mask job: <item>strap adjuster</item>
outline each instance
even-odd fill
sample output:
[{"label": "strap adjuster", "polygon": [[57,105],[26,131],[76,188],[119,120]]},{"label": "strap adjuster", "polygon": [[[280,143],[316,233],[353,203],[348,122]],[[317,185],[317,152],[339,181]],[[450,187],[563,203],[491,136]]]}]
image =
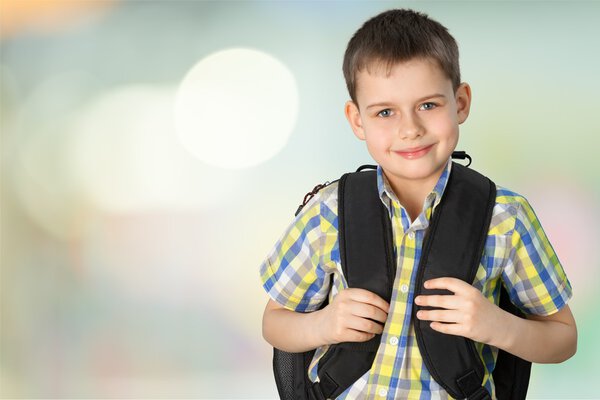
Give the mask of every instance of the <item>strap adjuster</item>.
[{"label": "strap adjuster", "polygon": [[491,400],[491,397],[488,391],[482,386],[480,386],[473,394],[467,397],[467,400]]},{"label": "strap adjuster", "polygon": [[481,384],[481,380],[475,370],[470,370],[455,381],[465,396],[467,400],[491,400],[491,397],[488,391]]},{"label": "strap adjuster", "polygon": [[319,382],[314,382],[313,384],[309,386],[309,399],[312,400],[326,400],[326,398],[323,393]]}]

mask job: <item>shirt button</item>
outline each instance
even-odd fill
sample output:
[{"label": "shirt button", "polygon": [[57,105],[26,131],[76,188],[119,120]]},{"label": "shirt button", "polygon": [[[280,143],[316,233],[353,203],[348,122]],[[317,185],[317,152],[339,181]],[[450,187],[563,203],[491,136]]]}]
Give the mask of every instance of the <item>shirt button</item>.
[{"label": "shirt button", "polygon": [[415,238],[415,234],[414,231],[410,231],[408,234],[409,239],[413,240]]},{"label": "shirt button", "polygon": [[379,396],[383,397],[387,396],[388,391],[384,388],[380,388],[378,392]]},{"label": "shirt button", "polygon": [[391,337],[389,342],[392,346],[396,346],[397,345],[399,341],[398,338],[394,336],[395,337]]},{"label": "shirt button", "polygon": [[400,287],[400,291],[403,293],[407,293],[409,289],[408,285],[404,284],[403,283]]}]

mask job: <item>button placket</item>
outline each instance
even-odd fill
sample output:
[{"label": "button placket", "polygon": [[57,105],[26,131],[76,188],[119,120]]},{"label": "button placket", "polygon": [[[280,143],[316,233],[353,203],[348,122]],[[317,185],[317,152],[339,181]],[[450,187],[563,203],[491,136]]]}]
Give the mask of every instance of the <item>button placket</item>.
[{"label": "button placket", "polygon": [[402,283],[400,287],[400,291],[405,294],[408,293],[409,289],[409,287],[406,283]]}]

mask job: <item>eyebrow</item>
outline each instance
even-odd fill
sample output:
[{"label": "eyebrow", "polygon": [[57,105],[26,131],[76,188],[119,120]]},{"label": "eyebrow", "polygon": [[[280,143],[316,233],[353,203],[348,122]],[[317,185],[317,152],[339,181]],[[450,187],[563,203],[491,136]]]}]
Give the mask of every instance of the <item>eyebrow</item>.
[{"label": "eyebrow", "polygon": [[[447,97],[443,94],[437,93],[436,94],[428,95],[421,98],[415,101],[418,103],[428,99],[439,98],[445,98]],[[366,109],[369,109],[375,107],[388,107],[394,105],[394,103],[388,102],[380,102],[372,104],[371,104],[366,107]]]}]

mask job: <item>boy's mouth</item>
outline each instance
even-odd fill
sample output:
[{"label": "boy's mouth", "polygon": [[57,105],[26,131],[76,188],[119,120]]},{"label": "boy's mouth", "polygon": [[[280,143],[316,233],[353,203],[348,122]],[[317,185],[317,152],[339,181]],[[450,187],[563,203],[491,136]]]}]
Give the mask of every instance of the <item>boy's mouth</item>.
[{"label": "boy's mouth", "polygon": [[404,158],[409,159],[416,159],[421,157],[425,155],[430,151],[433,146],[433,144],[430,145],[406,149],[404,150],[395,151],[393,152]]}]

